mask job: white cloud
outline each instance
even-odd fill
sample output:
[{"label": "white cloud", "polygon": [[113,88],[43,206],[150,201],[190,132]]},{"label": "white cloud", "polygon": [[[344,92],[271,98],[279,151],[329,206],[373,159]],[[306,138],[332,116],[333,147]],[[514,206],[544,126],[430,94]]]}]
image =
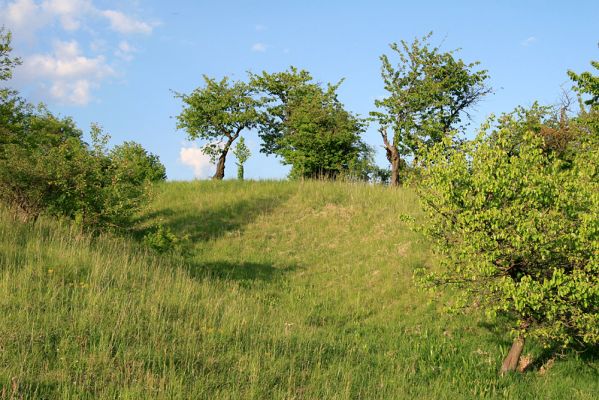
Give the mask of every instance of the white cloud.
[{"label": "white cloud", "polygon": [[94,6],[92,0],[46,0],[42,1],[26,0],[15,0],[3,6],[0,2],[0,24],[5,25],[17,35],[28,39],[32,39],[36,31],[46,26],[58,21],[65,31],[76,31],[91,17],[100,18],[107,21],[111,29],[123,34],[140,33],[149,35],[158,24],[139,20],[120,11],[108,9],[100,9]]},{"label": "white cloud", "polygon": [[[108,40],[113,35],[103,37],[99,33],[113,30],[123,34],[150,34],[158,23],[141,20],[117,10],[97,7],[92,0],[0,0],[0,26],[5,26],[14,33],[15,44],[20,41],[35,42],[36,38],[49,37],[50,41],[60,35],[73,36],[75,31],[84,31],[93,35],[89,42],[81,43],[87,51],[82,51],[77,41],[54,41],[52,50],[30,50],[30,54],[21,54],[25,64],[16,71],[17,78],[25,84],[35,86],[45,100],[55,99],[63,103],[82,105],[88,104],[93,98],[92,94],[106,78],[117,74],[109,61],[118,58],[130,62],[138,50],[124,39]],[[43,40],[40,47],[46,45],[47,40]]]},{"label": "white cloud", "polygon": [[257,42],[259,43],[254,43],[251,48],[252,51],[257,52],[266,52],[267,48],[267,46],[263,43]]},{"label": "white cloud", "polygon": [[47,0],[42,3],[41,7],[46,13],[59,19],[63,28],[66,30],[71,31],[77,30],[81,26],[81,22],[84,16],[89,13],[94,11],[94,7],[90,0]]},{"label": "white cloud", "polygon": [[150,23],[138,20],[135,19],[121,12],[113,10],[105,10],[100,12],[100,14],[109,20],[111,29],[120,33],[126,34],[135,33],[148,34],[152,33],[153,29],[156,25],[155,23]]},{"label": "white cloud", "polygon": [[520,44],[525,47],[527,47],[533,44],[537,41],[537,38],[535,36],[531,36],[521,42]]},{"label": "white cloud", "polygon": [[126,61],[132,61],[134,57],[133,54],[138,50],[126,41],[122,40],[119,44],[117,50],[115,51],[115,55],[120,58]]},{"label": "white cloud", "polygon": [[7,26],[14,33],[27,40],[33,40],[35,31],[46,25],[51,21],[51,17],[45,13],[41,6],[31,0],[18,0],[7,4],[5,8],[0,8],[0,23]]},{"label": "white cloud", "polygon": [[97,87],[102,80],[110,76],[114,76],[115,72],[107,63],[103,55],[92,58],[82,55],[78,43],[73,41],[55,41],[52,54],[35,54],[24,59],[23,73],[26,79],[38,82],[41,87],[50,87],[47,91],[51,97],[61,102],[79,105],[86,105],[91,99],[91,90]]},{"label": "white cloud", "polygon": [[182,147],[180,151],[180,161],[185,165],[192,167],[196,178],[208,178],[214,173],[215,167],[209,155],[204,154],[203,148],[194,147]]},{"label": "white cloud", "polygon": [[81,79],[72,82],[60,80],[53,82],[51,87],[49,89],[49,94],[54,98],[66,103],[77,105],[87,105],[91,100],[91,94],[92,84],[89,80]]}]

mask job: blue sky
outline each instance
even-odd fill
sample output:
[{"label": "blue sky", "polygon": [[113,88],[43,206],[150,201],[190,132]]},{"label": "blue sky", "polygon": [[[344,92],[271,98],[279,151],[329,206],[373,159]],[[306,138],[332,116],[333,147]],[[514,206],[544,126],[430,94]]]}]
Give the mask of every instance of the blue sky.
[{"label": "blue sky", "polygon": [[[412,39],[434,31],[433,42],[448,50],[461,48],[460,57],[468,62],[478,60],[489,72],[495,93],[484,100],[474,113],[472,130],[489,114],[509,111],[518,105],[530,105],[534,100],[553,104],[559,99],[562,86],[570,88],[566,70],[590,70],[590,60],[599,58],[599,1],[322,1],[188,1],[0,0],[0,23],[13,31],[15,52],[25,60],[10,84],[31,101],[43,101],[57,114],[72,116],[81,128],[88,132],[90,123],[99,122],[117,143],[132,139],[159,156],[166,166],[169,179],[183,180],[208,176],[210,169],[199,148],[203,144],[186,142],[184,132],[176,130],[174,118],[182,109],[170,91],[187,92],[202,84],[202,73],[219,78],[226,75],[245,80],[245,71],[281,71],[292,65],[309,70],[320,82],[345,81],[340,90],[340,98],[349,110],[365,116],[373,109],[374,99],[385,95],[380,78],[380,54],[389,53],[388,43]],[[246,165],[246,177],[260,179],[285,177],[288,170],[278,159],[259,154],[259,141],[254,131],[244,134],[254,154]],[[365,135],[365,140],[377,148],[377,162],[387,166],[376,129],[373,125]],[[236,176],[232,154],[227,163],[226,177]]]}]

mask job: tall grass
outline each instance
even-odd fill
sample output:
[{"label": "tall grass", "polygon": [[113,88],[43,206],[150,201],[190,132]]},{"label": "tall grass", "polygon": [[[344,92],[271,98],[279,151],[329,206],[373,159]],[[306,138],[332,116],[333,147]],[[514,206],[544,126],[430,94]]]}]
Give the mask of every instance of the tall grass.
[{"label": "tall grass", "polygon": [[[394,190],[375,186],[310,182],[230,182],[167,183],[156,187],[156,201],[138,218],[139,231],[159,223],[190,239],[191,247],[184,255],[147,253],[140,241],[133,238],[87,237],[56,221],[42,220],[31,226],[14,221],[6,211],[0,211],[0,398],[44,399],[117,398],[295,399],[508,398],[535,398],[594,399],[599,391],[599,362],[591,356],[582,355],[554,361],[552,368],[533,367],[530,373],[499,378],[496,371],[510,342],[502,328],[477,317],[446,317],[437,297],[414,288],[411,277],[414,268],[435,263],[426,242],[400,222],[397,215],[405,212],[421,219],[415,196],[408,190]],[[532,346],[533,356],[542,356],[542,349]]]}]

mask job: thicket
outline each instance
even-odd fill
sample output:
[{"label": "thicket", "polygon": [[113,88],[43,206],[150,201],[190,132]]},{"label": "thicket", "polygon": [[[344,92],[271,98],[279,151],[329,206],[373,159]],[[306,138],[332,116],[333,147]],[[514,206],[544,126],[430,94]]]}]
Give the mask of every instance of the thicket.
[{"label": "thicket", "polygon": [[[60,117],[53,114],[43,105],[35,106],[20,97],[16,91],[5,88],[0,91],[0,202],[17,211],[25,219],[35,219],[42,213],[69,218],[87,229],[124,229],[129,227],[132,218],[148,198],[149,183],[166,179],[165,169],[156,156],[149,153],[139,144],[130,141],[108,150],[109,136],[103,133],[99,125],[92,125],[90,134],[92,141],[90,145],[84,142],[82,132],[70,117]],[[10,33],[0,30],[0,78],[5,81],[11,77],[12,69],[19,64],[19,60],[10,57]]]}]

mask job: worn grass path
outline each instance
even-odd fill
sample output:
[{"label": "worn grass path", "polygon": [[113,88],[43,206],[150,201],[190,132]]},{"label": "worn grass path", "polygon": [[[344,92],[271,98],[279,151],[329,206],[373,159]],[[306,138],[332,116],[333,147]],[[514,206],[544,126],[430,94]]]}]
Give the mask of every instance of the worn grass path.
[{"label": "worn grass path", "polygon": [[[463,399],[480,398],[551,399],[596,399],[599,392],[599,361],[591,355],[580,355],[557,361],[543,374],[538,363],[529,373],[499,378],[496,372],[511,341],[501,329],[478,316],[450,317],[444,314],[440,297],[417,290],[411,279],[415,267],[436,265],[425,241],[399,221],[398,214],[407,213],[420,218],[416,198],[409,190],[392,190],[376,186],[307,182],[227,182],[166,183],[156,188],[156,200],[140,218],[137,230],[161,223],[179,235],[187,235],[191,243],[185,255],[147,253],[136,239],[103,237],[92,239],[73,233],[69,227],[45,219],[33,227],[15,222],[3,211],[0,220],[0,398],[63,399],[97,398],[218,399]],[[524,350],[536,357],[542,356],[542,350],[534,345]]]}]

